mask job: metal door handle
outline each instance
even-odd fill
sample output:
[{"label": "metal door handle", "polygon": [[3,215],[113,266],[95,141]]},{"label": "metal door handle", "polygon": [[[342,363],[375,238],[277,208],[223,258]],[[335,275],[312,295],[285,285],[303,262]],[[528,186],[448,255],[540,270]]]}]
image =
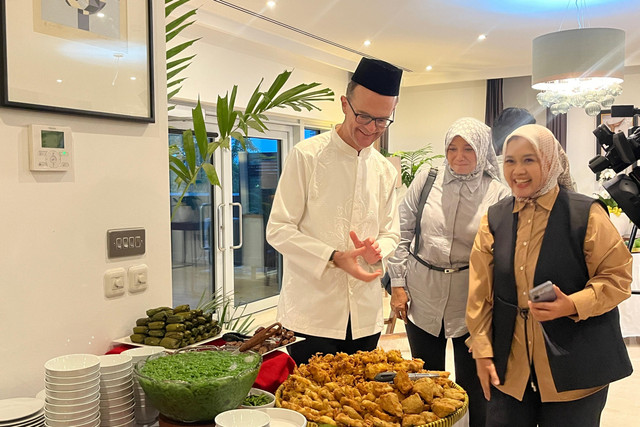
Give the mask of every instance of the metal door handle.
[{"label": "metal door handle", "polygon": [[222,210],[225,204],[224,203],[217,205],[217,217],[218,227],[217,232],[218,230],[217,246],[218,250],[222,252],[226,250],[223,243],[224,235],[223,230],[224,232],[223,212]]},{"label": "metal door handle", "polygon": [[209,234],[208,230],[205,226],[206,217],[203,212],[204,208],[210,206],[210,203],[203,203],[199,209],[199,224],[201,239],[200,245],[201,249],[205,250],[209,249],[210,244],[205,246],[205,241],[209,242],[208,241]]},{"label": "metal door handle", "polygon": [[230,246],[230,249],[238,249],[242,247],[243,243],[243,230],[242,226],[243,220],[243,215],[242,204],[237,202],[234,202],[229,204],[233,210],[233,206],[237,206],[239,210],[239,224],[238,228],[239,234],[239,241],[238,245],[233,246],[235,245]]}]

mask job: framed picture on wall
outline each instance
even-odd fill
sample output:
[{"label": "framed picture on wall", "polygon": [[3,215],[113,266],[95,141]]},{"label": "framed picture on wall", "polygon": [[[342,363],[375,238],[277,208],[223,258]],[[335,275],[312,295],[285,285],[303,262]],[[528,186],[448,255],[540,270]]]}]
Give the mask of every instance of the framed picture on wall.
[{"label": "framed picture on wall", "polygon": [[152,23],[151,0],[24,0],[16,1],[0,0],[1,37],[2,85],[0,101],[3,106],[148,122],[154,122]]},{"label": "framed picture on wall", "polygon": [[[611,110],[604,110],[599,114],[597,116],[597,127],[604,123],[611,132],[624,132],[625,136],[628,136],[628,129],[638,125],[638,116],[628,117],[611,117]],[[602,155],[606,154],[596,139],[596,155]]]}]

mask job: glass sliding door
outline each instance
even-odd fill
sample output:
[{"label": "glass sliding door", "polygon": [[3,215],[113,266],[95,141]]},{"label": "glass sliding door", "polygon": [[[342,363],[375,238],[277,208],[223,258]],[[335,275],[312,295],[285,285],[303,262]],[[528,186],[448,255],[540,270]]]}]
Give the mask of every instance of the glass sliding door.
[{"label": "glass sliding door", "polygon": [[222,229],[217,230],[224,236],[225,247],[223,251],[224,265],[223,271],[218,271],[218,278],[222,273],[226,293],[232,291],[235,305],[247,304],[247,312],[254,312],[276,306],[281,284],[281,256],[266,242],[265,235],[266,227],[281,170],[282,160],[290,139],[290,133],[285,126],[283,130],[271,130],[259,137],[252,137],[246,140],[245,148],[237,141],[232,141],[231,150],[220,152],[224,159],[222,197]]},{"label": "glass sliding door", "polygon": [[[201,171],[194,186],[192,186],[173,215],[171,223],[171,247],[173,298],[173,305],[188,304],[195,309],[204,291],[213,291],[214,277],[214,265],[211,250],[212,244],[211,225],[211,207],[213,203],[213,195],[211,187],[205,174]],[[172,214],[183,188],[178,188],[175,174],[170,170],[170,186],[171,208]],[[169,129],[169,145],[176,145],[180,150],[183,145],[182,130]],[[211,134],[210,138],[216,135]]]},{"label": "glass sliding door", "polygon": [[[244,315],[276,306],[281,284],[281,256],[266,242],[265,232],[283,161],[292,138],[293,127],[271,124],[268,132],[247,139],[244,149],[238,140],[232,140],[230,149],[219,149],[214,152],[213,161],[221,183],[220,187],[211,187],[203,171],[183,200],[171,223],[172,247],[173,303],[196,306],[204,292],[210,295],[219,291],[231,297],[235,306],[246,305]],[[175,175],[170,172],[172,209],[181,193],[175,182]],[[182,130],[169,129],[169,144],[182,145]],[[206,123],[210,129],[215,129],[215,123]]]}]

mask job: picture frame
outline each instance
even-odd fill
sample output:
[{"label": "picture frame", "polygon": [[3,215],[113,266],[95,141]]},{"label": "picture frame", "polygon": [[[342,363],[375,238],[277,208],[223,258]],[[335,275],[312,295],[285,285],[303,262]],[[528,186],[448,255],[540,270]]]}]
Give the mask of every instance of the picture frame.
[{"label": "picture frame", "polygon": [[[638,116],[628,117],[611,117],[611,110],[604,110],[596,116],[596,125],[599,126],[604,123],[613,132],[622,131],[628,137],[628,129],[634,126],[638,126]],[[596,139],[595,146],[595,151],[596,155],[602,155],[606,154]]]},{"label": "picture frame", "polygon": [[1,106],[98,117],[146,122],[155,122],[154,103],[154,83],[152,29],[152,0],[100,0],[93,2],[70,0],[0,0],[0,20],[2,27],[0,34],[0,55],[2,78],[0,101]]}]

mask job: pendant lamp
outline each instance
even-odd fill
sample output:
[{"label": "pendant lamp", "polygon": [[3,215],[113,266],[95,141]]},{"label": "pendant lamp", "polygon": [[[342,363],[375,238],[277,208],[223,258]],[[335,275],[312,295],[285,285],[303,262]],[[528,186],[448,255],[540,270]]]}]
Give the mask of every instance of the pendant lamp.
[{"label": "pendant lamp", "polygon": [[622,94],[622,88],[625,54],[625,34],[622,30],[610,28],[579,28],[542,35],[533,40],[532,59],[532,89],[543,91],[536,96],[540,104],[549,108],[554,115],[567,112],[571,107],[583,108],[588,115],[594,116],[613,105],[616,96]]}]

